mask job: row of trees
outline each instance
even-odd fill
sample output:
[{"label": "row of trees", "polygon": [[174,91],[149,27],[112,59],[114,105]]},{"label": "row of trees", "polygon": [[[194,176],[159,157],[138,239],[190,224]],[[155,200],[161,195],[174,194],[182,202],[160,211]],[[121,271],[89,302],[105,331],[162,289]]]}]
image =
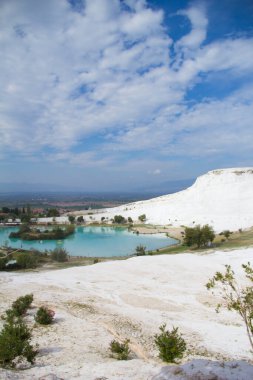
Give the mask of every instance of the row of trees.
[{"label": "row of trees", "polygon": [[[133,223],[133,219],[131,217],[125,218],[121,215],[115,215],[113,219],[113,223],[118,224],[123,224],[128,223],[132,224]],[[144,222],[146,221],[146,216],[147,215],[143,214],[138,217],[138,219],[139,221]]]},{"label": "row of trees", "polygon": [[184,244],[190,247],[193,246],[197,246],[197,248],[205,247],[212,244],[213,241],[215,237],[215,235],[214,231],[212,227],[208,225],[204,225],[204,226],[197,225],[197,226],[190,228],[192,227],[186,227],[184,233]]}]

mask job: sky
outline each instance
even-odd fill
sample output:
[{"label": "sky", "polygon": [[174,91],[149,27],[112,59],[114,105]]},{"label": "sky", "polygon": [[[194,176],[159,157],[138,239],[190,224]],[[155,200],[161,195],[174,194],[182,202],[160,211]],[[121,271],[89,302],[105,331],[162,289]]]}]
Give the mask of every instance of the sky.
[{"label": "sky", "polygon": [[253,0],[204,0],[200,1],[168,0],[0,0],[0,183],[24,183],[32,188],[37,183],[49,188],[56,185],[75,190],[92,191],[127,191],[161,185],[170,181],[194,178],[210,170],[219,168],[253,166]]}]

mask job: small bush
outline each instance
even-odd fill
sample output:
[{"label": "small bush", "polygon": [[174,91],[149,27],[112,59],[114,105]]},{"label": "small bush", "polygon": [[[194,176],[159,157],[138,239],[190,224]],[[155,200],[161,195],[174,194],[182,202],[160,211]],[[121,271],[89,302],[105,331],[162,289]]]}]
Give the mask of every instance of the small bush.
[{"label": "small bush", "polygon": [[29,253],[26,252],[18,254],[16,258],[18,267],[21,269],[23,269],[36,268],[38,264],[38,259],[36,255],[33,255],[33,253]]},{"label": "small bush", "polygon": [[33,294],[29,294],[18,298],[17,300],[12,303],[12,310],[14,315],[17,316],[21,316],[25,314],[28,309],[31,305],[33,301]]},{"label": "small bush", "polygon": [[71,224],[73,224],[75,221],[75,216],[73,215],[69,215],[68,219]]},{"label": "small bush", "polygon": [[224,230],[224,231],[220,233],[220,235],[224,235],[227,240],[229,237],[232,233],[232,232],[228,230]]},{"label": "small bush", "polygon": [[110,349],[113,355],[114,356],[119,360],[127,360],[129,357],[130,353],[129,344],[129,340],[126,340],[122,343],[119,342],[115,340],[112,340],[110,344]]},{"label": "small bush", "polygon": [[51,259],[58,262],[64,262],[68,261],[68,252],[63,248],[56,248],[52,251],[51,252]]},{"label": "small bush", "polygon": [[26,359],[29,363],[33,364],[36,356],[38,352],[30,343],[31,337],[31,331],[25,323],[20,317],[15,317],[12,313],[12,317],[10,315],[6,317],[6,321],[0,334],[0,365],[3,367],[15,367],[17,363],[24,359]]},{"label": "small bush", "polygon": [[146,247],[142,245],[138,245],[135,250],[136,251],[136,255],[138,256],[142,256],[146,254]]},{"label": "small bush", "polygon": [[113,221],[113,223],[118,224],[122,224],[126,223],[126,219],[121,215],[115,215]]},{"label": "small bush", "polygon": [[141,222],[145,222],[146,220],[146,216],[147,215],[143,214],[138,217],[138,218]]},{"label": "small bush", "polygon": [[155,335],[155,343],[157,346],[159,350],[159,357],[163,360],[167,362],[175,362],[175,359],[179,359],[182,358],[184,353],[186,349],[186,344],[180,333],[178,333],[178,328],[173,327],[172,331],[165,330],[166,328],[166,324],[164,324],[159,328],[161,332],[161,333]]},{"label": "small bush", "polygon": [[43,306],[38,309],[38,310],[35,317],[35,321],[40,324],[45,325],[51,324],[53,321],[54,316],[54,312],[53,311],[46,308],[46,307]]}]

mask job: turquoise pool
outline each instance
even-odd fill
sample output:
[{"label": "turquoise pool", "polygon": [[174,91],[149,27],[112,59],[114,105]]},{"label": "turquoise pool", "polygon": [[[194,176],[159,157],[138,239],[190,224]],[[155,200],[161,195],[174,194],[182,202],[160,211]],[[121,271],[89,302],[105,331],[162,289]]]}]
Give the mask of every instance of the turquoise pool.
[{"label": "turquoise pool", "polygon": [[98,227],[89,226],[85,227],[76,227],[75,234],[63,240],[45,240],[41,242],[39,241],[24,241],[17,239],[9,239],[9,232],[19,230],[15,227],[0,227],[0,246],[7,245],[16,248],[20,248],[29,249],[34,248],[42,251],[47,250],[51,250],[57,247],[63,247],[73,256],[102,257],[125,256],[132,255],[135,251],[136,246],[141,244],[146,246],[147,250],[152,250],[175,244],[177,241],[171,238],[166,237],[165,234],[158,234],[148,235],[140,234],[138,235],[124,228],[118,227]]}]

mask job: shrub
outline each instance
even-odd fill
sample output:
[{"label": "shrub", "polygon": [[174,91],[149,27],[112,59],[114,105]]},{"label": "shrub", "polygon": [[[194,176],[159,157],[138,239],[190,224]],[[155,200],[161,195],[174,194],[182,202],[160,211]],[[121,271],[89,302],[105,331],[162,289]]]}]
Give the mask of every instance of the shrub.
[{"label": "shrub", "polygon": [[58,262],[64,262],[68,261],[68,252],[63,248],[56,248],[52,251],[51,252],[51,259]]},{"label": "shrub", "polygon": [[202,228],[199,224],[195,228],[186,227],[185,230],[184,244],[185,244],[190,247],[195,245],[199,248],[206,245],[214,240],[215,235],[212,227],[208,225],[204,225]]},{"label": "shrub", "polygon": [[45,325],[51,324],[53,321],[54,316],[54,312],[51,310],[50,310],[43,306],[41,306],[38,310],[34,318],[35,318],[35,321],[40,324]]},{"label": "shrub", "polygon": [[24,252],[17,255],[16,258],[18,268],[23,269],[36,268],[38,264],[38,258],[34,255],[32,253]]},{"label": "shrub", "polygon": [[133,223],[133,219],[130,217],[128,217],[128,221],[129,223]]},{"label": "shrub", "polygon": [[146,254],[146,247],[142,245],[138,245],[135,250],[136,250],[136,255],[138,256],[142,256]]},{"label": "shrub", "polygon": [[138,217],[138,218],[141,222],[145,222],[146,220],[146,216],[147,215],[143,214]]},{"label": "shrub", "polygon": [[60,212],[55,208],[50,208],[49,210],[48,208],[47,215],[45,216],[50,217],[58,217],[60,216]]},{"label": "shrub", "polygon": [[75,221],[75,216],[73,215],[69,215],[68,219],[71,224],[73,224]]},{"label": "shrub", "polygon": [[0,257],[0,270],[4,270],[6,269],[6,265],[8,261],[8,258],[6,257]]},{"label": "shrub", "polygon": [[[219,295],[223,300],[223,305],[226,309],[230,311],[232,310],[238,313],[242,319],[245,325],[249,341],[252,349],[253,349],[253,289],[252,285],[253,281],[253,269],[250,263],[242,264],[246,279],[248,280],[248,284],[244,288],[238,284],[236,279],[235,274],[230,265],[225,265],[225,273],[217,272],[209,281],[206,285],[208,290],[213,290],[217,289]],[[218,313],[222,305],[218,303],[216,310]]]},{"label": "shrub", "polygon": [[220,235],[224,235],[227,240],[229,237],[232,233],[232,232],[228,230],[224,230],[224,231],[220,233]]},{"label": "shrub", "polygon": [[122,224],[126,223],[126,219],[121,215],[115,215],[113,221],[113,223],[118,224]]},{"label": "shrub", "polygon": [[129,340],[126,340],[122,343],[119,342],[115,340],[112,340],[110,344],[110,349],[113,355],[114,356],[119,360],[127,360],[129,357],[130,353],[129,344]]},{"label": "shrub", "polygon": [[163,360],[167,362],[175,362],[175,359],[179,359],[182,358],[184,353],[186,349],[186,343],[179,332],[178,333],[178,328],[173,327],[172,331],[165,330],[166,328],[166,324],[164,324],[159,328],[161,332],[161,333],[155,335],[155,343],[157,346],[159,350],[159,357]]},{"label": "shrub", "polygon": [[12,309],[15,316],[21,316],[25,314],[28,309],[31,305],[33,301],[33,294],[29,294],[18,298],[17,300],[12,303]]},{"label": "shrub", "polygon": [[31,331],[22,319],[9,314],[6,319],[6,321],[0,334],[0,365],[3,367],[15,367],[18,362],[24,359],[26,359],[29,363],[33,364],[36,356],[38,352],[30,343],[31,337]]}]

